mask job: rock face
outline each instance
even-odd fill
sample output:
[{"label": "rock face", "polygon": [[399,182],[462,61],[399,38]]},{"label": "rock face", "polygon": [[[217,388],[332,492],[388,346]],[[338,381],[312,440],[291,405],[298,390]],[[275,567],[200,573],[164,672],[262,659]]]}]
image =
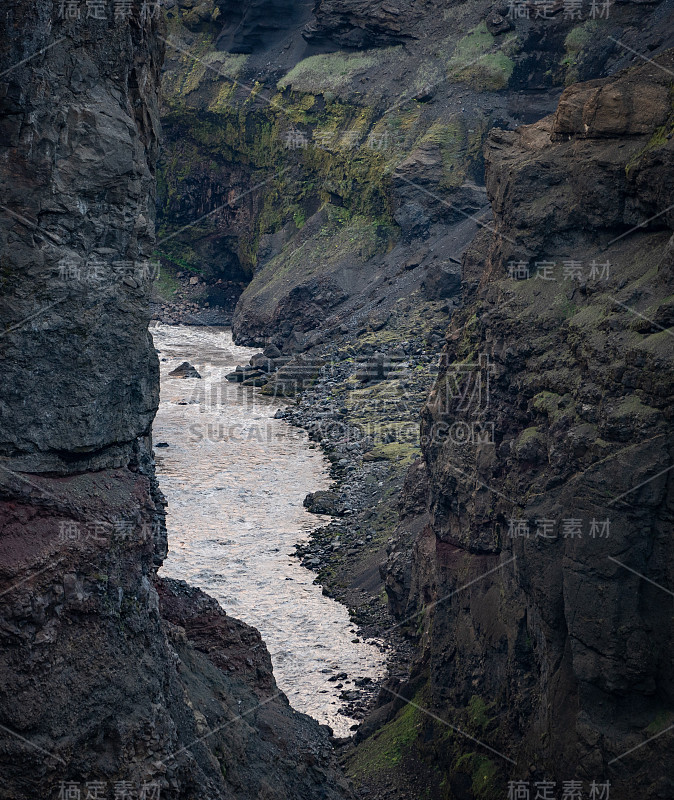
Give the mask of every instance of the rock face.
[{"label": "rock face", "polygon": [[[483,264],[479,284],[464,282],[465,309],[453,318],[439,378],[423,414],[422,435],[428,486],[411,469],[409,479],[426,495],[425,509],[402,519],[399,545],[390,555],[387,582],[393,608],[422,638],[416,679],[432,712],[478,739],[481,745],[455,734],[436,752],[458,797],[490,796],[476,791],[483,775],[494,796],[507,796],[507,780],[538,781],[580,781],[585,788],[610,781],[610,798],[669,797],[674,790],[667,730],[674,710],[671,592],[674,585],[672,537],[672,308],[674,220],[671,207],[674,149],[668,96],[674,53],[670,51],[653,62],[610,79],[572,86],[563,93],[556,114],[513,132],[493,131],[488,141],[486,183],[495,218],[493,230],[480,233],[463,260],[465,278]],[[431,752],[420,734],[415,759]]]},{"label": "rock face", "polygon": [[[20,2],[3,18],[3,120],[1,189],[4,204],[0,221],[3,252],[1,315],[3,326],[3,398],[0,410],[0,457],[11,460],[12,468],[58,472],[97,466],[118,466],[128,461],[136,438],[148,432],[157,402],[157,361],[147,329],[147,301],[152,272],[150,261],[154,214],[154,162],[157,146],[156,81],[161,55],[154,33],[155,21],[128,20],[109,29],[103,20],[65,20]],[[57,381],[50,377],[55,362],[62,371]],[[46,83],[51,86],[49,100],[44,93]],[[24,66],[11,67],[34,55]],[[117,327],[120,317],[129,324]],[[108,57],[117,48],[117,60]],[[48,385],[49,406],[44,405]]]},{"label": "rock face", "polygon": [[214,601],[184,585],[159,580],[156,573],[167,551],[162,498],[154,477],[150,430],[158,399],[157,358],[148,332],[149,258],[153,246],[154,166],[157,143],[157,77],[162,56],[157,18],[135,3],[127,19],[86,15],[59,17],[59,6],[20,1],[3,10],[1,74],[2,131],[0,236],[2,240],[2,397],[0,401],[0,761],[3,776],[0,797],[16,800],[65,797],[260,798],[343,798],[349,793],[332,760],[327,730],[292,710],[274,684],[269,657],[257,632],[227,617]]},{"label": "rock face", "polygon": [[218,37],[219,47],[234,53],[249,53],[268,47],[270,42],[276,38],[280,38],[300,22],[306,13],[305,7],[293,0],[248,0],[244,3],[228,0],[216,4],[220,12],[217,18],[225,23]]},{"label": "rock face", "polygon": [[314,9],[315,19],[307,25],[304,31],[305,38],[310,41],[330,40],[344,47],[360,48],[396,44],[413,37],[411,29],[423,14],[423,9],[412,4],[389,2],[385,0],[341,0],[319,0]]}]

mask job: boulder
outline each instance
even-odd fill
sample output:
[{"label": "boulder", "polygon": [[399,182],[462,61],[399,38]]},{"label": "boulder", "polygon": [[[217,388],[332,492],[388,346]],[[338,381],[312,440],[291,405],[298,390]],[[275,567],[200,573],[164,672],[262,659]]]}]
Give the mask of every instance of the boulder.
[{"label": "boulder", "polygon": [[201,378],[201,376],[193,365],[186,361],[170,372],[168,376],[180,378]]},{"label": "boulder", "polygon": [[275,371],[277,367],[274,361],[270,358],[264,356],[264,354],[257,354],[250,358],[250,365],[257,369],[267,373]]},{"label": "boulder", "polygon": [[488,30],[493,36],[496,36],[508,32],[512,27],[512,23],[505,17],[493,10],[485,19],[485,23]]},{"label": "boulder", "polygon": [[265,347],[262,353],[263,356],[269,359],[275,359],[281,357],[281,351],[272,343]]},{"label": "boulder", "polygon": [[307,494],[303,502],[304,507],[311,513],[337,516],[341,515],[341,511],[339,507],[339,496],[334,492],[327,490]]},{"label": "boulder", "polygon": [[461,266],[452,262],[440,262],[434,261],[428,266],[422,285],[425,296],[430,300],[436,300],[447,299],[458,294],[461,288]]}]

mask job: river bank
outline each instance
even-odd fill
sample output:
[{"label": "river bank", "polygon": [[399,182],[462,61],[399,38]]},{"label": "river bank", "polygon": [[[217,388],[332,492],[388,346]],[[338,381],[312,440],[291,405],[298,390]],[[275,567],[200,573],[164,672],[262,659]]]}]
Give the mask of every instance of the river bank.
[{"label": "river bank", "polygon": [[[184,579],[216,598],[225,610],[259,629],[271,653],[276,679],[294,707],[331,726],[337,737],[349,736],[358,721],[357,712],[367,706],[384,671],[384,648],[371,630],[366,638],[356,630],[345,608],[327,596],[292,555],[295,545],[304,546],[313,530],[330,519],[308,514],[301,504],[308,490],[322,491],[330,485],[326,462],[304,432],[280,419],[276,400],[225,380],[225,375],[241,358],[250,358],[255,350],[233,346],[230,332],[220,328],[153,325],[152,332],[160,355],[162,395],[154,427],[157,476],[168,502],[167,519],[169,550],[163,572],[170,577]],[[180,378],[170,373],[187,359],[201,377]]]},{"label": "river bank", "polygon": [[[385,567],[398,523],[398,504],[407,470],[420,455],[418,420],[420,408],[437,372],[437,337],[432,316],[420,335],[406,339],[400,336],[393,347],[384,348],[395,366],[380,380],[364,380],[368,363],[381,355],[368,337],[314,349],[310,355],[324,366],[293,398],[224,381],[220,372],[218,385],[226,392],[242,392],[275,418],[276,424],[304,431],[323,453],[328,467],[323,484],[314,483],[303,504],[312,514],[301,513],[295,529],[305,534],[287,550],[303,575],[313,574],[315,587],[347,608],[351,625],[351,646],[366,640],[380,641],[386,654],[386,670],[375,676],[358,674],[345,667],[328,676],[328,688],[341,690],[342,711],[354,724],[334,730],[338,738],[351,735],[376,707],[391,700],[380,686],[400,685],[407,680],[414,649],[412,641],[403,635],[389,609],[385,583]],[[232,348],[245,367],[257,351],[253,348]],[[178,363],[187,351],[171,351],[170,364]],[[223,601],[217,585],[201,586]],[[249,616],[245,618],[264,631],[264,623]],[[161,435],[162,417],[161,409],[154,430]],[[291,357],[291,362],[305,360],[307,355]],[[274,642],[265,637],[274,658]],[[159,456],[158,467],[161,473],[164,455]],[[290,579],[302,582],[294,571]],[[255,493],[266,490],[261,483]],[[246,438],[244,427],[237,434]],[[283,687],[281,672],[276,676]]]}]

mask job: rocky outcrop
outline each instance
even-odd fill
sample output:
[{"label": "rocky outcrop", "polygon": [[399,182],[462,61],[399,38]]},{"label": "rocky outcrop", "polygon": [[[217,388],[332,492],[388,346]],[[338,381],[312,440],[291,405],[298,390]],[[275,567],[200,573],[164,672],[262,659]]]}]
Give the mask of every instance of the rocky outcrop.
[{"label": "rocky outcrop", "polygon": [[2,241],[0,453],[0,759],[3,775],[0,796],[13,800],[66,797],[261,798],[342,798],[349,793],[332,760],[328,730],[292,710],[274,683],[269,657],[257,632],[227,617],[214,601],[182,584],[159,581],[156,573],[167,551],[163,500],[155,482],[150,433],[158,398],[158,362],[148,328],[154,220],[154,167],[157,145],[157,84],[161,57],[159,18],[148,11],[149,4],[134,3],[128,16],[60,6],[20,1],[3,10],[1,81],[2,124],[0,237]]},{"label": "rocky outcrop", "polygon": [[[157,361],[147,329],[147,298],[153,274],[151,259],[154,212],[154,172],[158,127],[156,80],[162,53],[155,36],[156,21],[129,17],[108,32],[105,20],[63,20],[54,12],[20,3],[4,15],[3,80],[2,214],[0,220],[3,251],[1,314],[3,325],[3,400],[0,409],[0,456],[16,470],[63,472],[90,467],[119,466],[128,461],[137,438],[148,432],[157,402]],[[55,381],[50,377],[56,362],[63,377]]]},{"label": "rocky outcrop", "polygon": [[182,582],[165,579],[158,584],[161,612],[168,638],[179,659],[178,671],[196,721],[194,729],[191,720],[183,734],[203,741],[218,778],[224,777],[224,797],[324,798],[328,800],[351,797],[349,787],[337,768],[328,728],[293,710],[276,685],[272,671],[271,659],[259,633],[253,628],[226,615],[215,600]]},{"label": "rocky outcrop", "polygon": [[[483,263],[479,283],[464,282],[466,308],[453,318],[439,378],[423,414],[422,437],[429,484],[420,532],[403,519],[400,544],[391,555],[387,586],[395,611],[418,635],[422,649],[416,676],[424,681],[424,705],[458,728],[436,752],[446,765],[445,775],[460,798],[506,795],[509,780],[554,782],[557,790],[574,779],[586,788],[609,781],[611,798],[668,797],[674,790],[668,756],[674,699],[671,677],[672,503],[672,290],[673,270],[671,188],[674,148],[669,91],[674,55],[672,51],[615,78],[572,86],[563,93],[556,114],[512,132],[493,131],[486,146],[487,188],[494,213],[494,228],[478,237],[464,259],[465,278]],[[410,750],[423,761],[431,751],[424,743],[436,722],[427,719]],[[409,563],[405,558],[411,535],[416,538]]]},{"label": "rocky outcrop", "polygon": [[399,4],[385,0],[350,0],[346,3],[335,0],[319,0],[314,9],[314,18],[304,29],[303,34],[308,41],[318,41],[329,40],[344,47],[361,48],[394,44],[402,42],[414,36],[412,29],[422,16],[423,10],[412,4]]},{"label": "rocky outcrop", "polygon": [[192,378],[201,378],[201,376],[194,366],[187,362],[182,362],[181,364],[169,373],[169,376],[183,379]]}]

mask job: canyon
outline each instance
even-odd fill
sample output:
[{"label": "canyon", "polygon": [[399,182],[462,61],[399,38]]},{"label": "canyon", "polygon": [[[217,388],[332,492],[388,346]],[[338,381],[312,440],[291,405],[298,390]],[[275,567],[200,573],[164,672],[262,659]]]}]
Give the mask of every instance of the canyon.
[{"label": "canyon", "polygon": [[[66,12],[67,5],[18,0],[2,7],[0,356],[3,368],[0,425],[1,798],[137,797],[176,798],[429,798],[435,800],[673,797],[672,357],[674,241],[674,14],[669,0],[569,7],[565,4],[352,0],[300,4],[287,0],[167,0],[163,5],[131,2],[129,13]],[[304,505],[329,517],[297,551],[327,593],[343,602],[365,635],[386,637],[395,655],[353,738],[333,738],[328,727],[294,709],[276,685],[269,654],[257,629],[232,617],[208,594],[161,572],[168,548],[166,502],[157,480],[151,427],[159,404],[159,360],[148,327],[153,316],[167,323],[231,324],[235,343],[265,350],[250,366],[254,389],[280,405],[279,419],[307,430],[331,463],[332,487],[309,496]]]}]

